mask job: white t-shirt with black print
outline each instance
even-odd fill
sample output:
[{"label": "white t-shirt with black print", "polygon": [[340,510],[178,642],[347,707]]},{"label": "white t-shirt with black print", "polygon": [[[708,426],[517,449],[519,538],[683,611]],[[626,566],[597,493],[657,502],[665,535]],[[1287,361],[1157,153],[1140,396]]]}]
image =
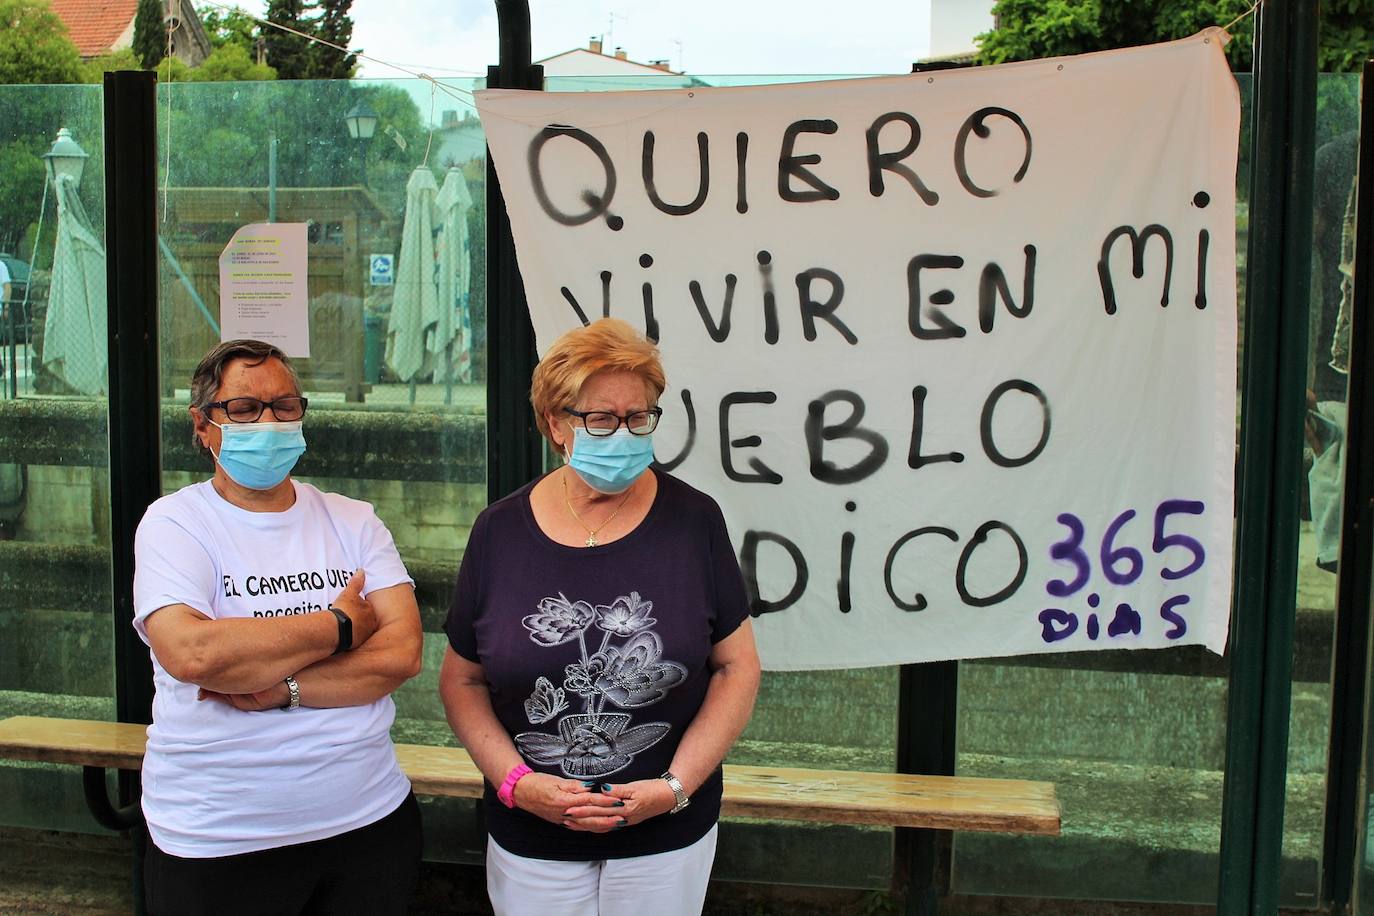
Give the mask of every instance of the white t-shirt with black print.
[{"label": "white t-shirt with black print", "polygon": [[[244,712],[217,701],[197,701],[198,686],[173,679],[152,654],[156,693],[143,768],[142,805],[153,841],[164,852],[184,858],[220,857],[324,839],[373,823],[395,810],[411,788],[399,767],[389,733],[396,712],[390,696],[363,706]],[[207,480],[155,501],[139,525],[135,541],[134,626],[146,644],[146,618],[168,605],[184,604],[212,618],[283,617],[326,609],[359,567],[367,574],[363,594],[411,581],[388,532],[369,504],[295,482],[296,502],[283,512],[250,512],[225,501]]]}]

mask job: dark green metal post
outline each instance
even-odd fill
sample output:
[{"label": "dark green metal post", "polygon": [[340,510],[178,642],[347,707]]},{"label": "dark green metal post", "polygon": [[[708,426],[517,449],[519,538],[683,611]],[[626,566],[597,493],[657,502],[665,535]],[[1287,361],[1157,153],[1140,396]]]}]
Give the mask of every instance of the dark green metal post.
[{"label": "dark green metal post", "polygon": [[[111,527],[116,697],[118,721],[151,723],[153,685],[150,655],[133,630],[134,535],[147,506],[161,496],[157,313],[158,291],[156,203],[156,78],[151,71],[123,71],[104,75],[104,116],[106,167],[106,215]],[[136,773],[120,772],[120,817],[106,823],[133,827],[134,867],[133,881],[136,912],[143,913],[142,874],[143,835],[136,823],[139,788]],[[88,791],[104,782],[87,772]]]},{"label": "dark green metal post", "polygon": [[[535,478],[542,470],[542,445],[528,402],[530,378],[537,360],[532,326],[510,226],[495,167],[488,154],[487,173],[487,391],[488,481],[489,501],[495,501]],[[542,89],[543,68],[532,64],[529,0],[496,0],[500,37],[500,64],[488,69],[488,88]]]},{"label": "dark green metal post", "polygon": [[[1361,181],[1358,191],[1346,437],[1344,443],[1345,476],[1333,664],[1331,757],[1327,785],[1327,833],[1324,860],[1323,891],[1337,913],[1349,903],[1355,876],[1358,841],[1367,817],[1362,788],[1364,769],[1363,742],[1367,711],[1365,701],[1369,672],[1370,611],[1374,596],[1374,418],[1374,342],[1371,332],[1370,294],[1374,284],[1374,181]],[[1374,176],[1374,62],[1365,63],[1362,82],[1359,175]]]},{"label": "dark green metal post", "polygon": [[1302,472],[1302,425],[1304,416],[1311,236],[1311,196],[1316,67],[1316,0],[1264,0],[1256,29],[1250,229],[1247,269],[1235,594],[1233,603],[1226,768],[1223,802],[1218,909],[1221,914],[1274,913],[1278,904],[1290,702],[1300,480]]},{"label": "dark green metal post", "polygon": [[[899,679],[897,751],[896,772],[937,775],[954,775],[956,760],[956,723],[959,661],[901,665]],[[947,879],[951,831],[897,828],[894,837],[894,891],[905,899],[905,913],[909,916],[935,916],[940,892]]]}]

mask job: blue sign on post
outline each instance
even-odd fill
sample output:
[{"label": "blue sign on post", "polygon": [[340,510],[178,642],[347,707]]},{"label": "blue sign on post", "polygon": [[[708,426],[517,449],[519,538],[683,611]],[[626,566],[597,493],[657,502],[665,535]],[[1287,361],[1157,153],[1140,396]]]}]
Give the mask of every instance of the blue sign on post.
[{"label": "blue sign on post", "polygon": [[393,285],[394,265],[394,256],[390,254],[370,254],[369,259],[369,283],[373,286]]}]

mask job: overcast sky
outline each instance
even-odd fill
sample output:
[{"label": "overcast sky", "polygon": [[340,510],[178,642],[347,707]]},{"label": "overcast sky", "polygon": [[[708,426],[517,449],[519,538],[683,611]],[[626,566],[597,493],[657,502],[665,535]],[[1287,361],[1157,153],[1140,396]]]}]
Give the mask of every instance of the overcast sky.
[{"label": "overcast sky", "polygon": [[[929,0],[843,0],[844,17],[834,15],[834,3],[806,3],[789,0],[530,0],[533,52],[536,60],[585,45],[590,37],[605,35],[607,52],[620,45],[634,61],[669,59],[674,70],[685,69],[696,74],[763,73],[903,73],[928,50]],[[485,75],[486,66],[497,62],[498,36],[494,0],[353,0],[354,44],[377,58],[402,63],[435,76]],[[369,77],[395,76],[396,71],[363,61],[359,75]],[[245,2],[244,8],[261,15],[265,2]]]}]

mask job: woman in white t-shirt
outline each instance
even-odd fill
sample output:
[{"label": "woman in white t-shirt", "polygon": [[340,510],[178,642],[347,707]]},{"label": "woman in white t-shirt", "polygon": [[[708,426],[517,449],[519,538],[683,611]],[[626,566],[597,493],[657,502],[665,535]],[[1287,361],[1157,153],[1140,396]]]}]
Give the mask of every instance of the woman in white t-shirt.
[{"label": "woman in white t-shirt", "polygon": [[219,345],[202,360],[193,377],[191,413],[196,443],[215,459],[214,476],[156,501],[140,523],[136,539],[135,628],[151,649],[156,691],[143,771],[143,805],[150,836],[144,879],[151,914],[404,913],[416,877],[420,852],[419,810],[388,734],[396,711],[389,695],[420,668],[421,628],[412,584],[389,533],[368,504],[293,481],[289,475],[305,446],[301,422],[308,404],[284,354],[268,343],[240,340]]}]

